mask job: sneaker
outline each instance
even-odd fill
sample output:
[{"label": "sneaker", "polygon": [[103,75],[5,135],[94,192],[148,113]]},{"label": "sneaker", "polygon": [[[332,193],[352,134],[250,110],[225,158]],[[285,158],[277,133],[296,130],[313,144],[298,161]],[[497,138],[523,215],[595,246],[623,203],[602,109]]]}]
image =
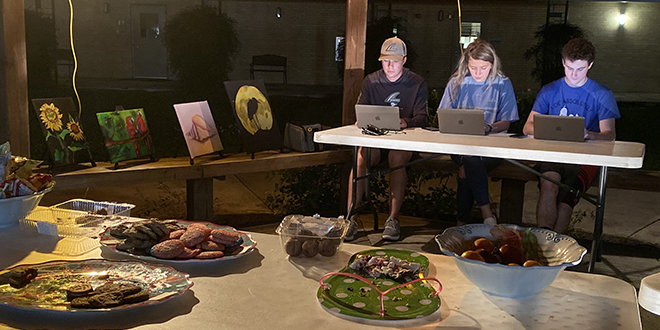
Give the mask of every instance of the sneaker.
[{"label": "sneaker", "polygon": [[491,217],[489,217],[483,220],[483,223],[486,224],[494,226],[498,225],[497,224],[497,219],[493,216]]},{"label": "sneaker", "polygon": [[400,236],[400,228],[399,221],[395,218],[390,217],[386,220],[384,230],[382,234],[382,238],[386,240],[399,240]]},{"label": "sneaker", "polygon": [[349,227],[346,234],[344,238],[344,241],[350,241],[354,240],[358,230],[358,226],[357,222],[353,216],[350,220],[350,222]]}]

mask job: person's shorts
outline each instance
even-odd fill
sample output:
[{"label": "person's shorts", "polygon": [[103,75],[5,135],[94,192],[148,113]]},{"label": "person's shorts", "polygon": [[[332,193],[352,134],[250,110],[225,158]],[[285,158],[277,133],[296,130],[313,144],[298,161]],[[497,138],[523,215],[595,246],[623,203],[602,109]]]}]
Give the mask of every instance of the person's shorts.
[{"label": "person's shorts", "polygon": [[[561,177],[561,183],[565,184],[578,191],[584,192],[590,187],[592,182],[598,171],[598,167],[594,166],[570,164],[550,163],[537,163],[534,169],[541,173],[551,172],[550,171],[558,173]],[[567,204],[572,208],[578,203],[580,199],[579,195],[573,194],[565,189],[560,188],[557,198],[557,202]]]}]

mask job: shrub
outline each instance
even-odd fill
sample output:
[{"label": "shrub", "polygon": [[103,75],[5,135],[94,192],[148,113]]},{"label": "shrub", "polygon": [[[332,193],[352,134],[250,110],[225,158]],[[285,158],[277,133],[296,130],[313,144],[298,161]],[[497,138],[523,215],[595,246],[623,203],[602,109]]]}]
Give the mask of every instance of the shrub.
[{"label": "shrub", "polygon": [[564,72],[561,57],[561,50],[566,43],[574,38],[584,37],[585,34],[579,26],[567,23],[555,23],[541,26],[535,33],[535,38],[539,41],[525,52],[524,56],[526,60],[534,59],[536,64],[532,72],[532,76],[543,85],[547,84],[564,76]]}]

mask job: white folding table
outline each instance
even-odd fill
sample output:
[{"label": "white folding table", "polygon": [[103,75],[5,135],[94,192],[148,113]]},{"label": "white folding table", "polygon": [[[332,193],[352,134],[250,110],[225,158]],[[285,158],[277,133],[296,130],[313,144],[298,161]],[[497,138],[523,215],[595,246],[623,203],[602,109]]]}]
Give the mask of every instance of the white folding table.
[{"label": "white folding table", "polygon": [[[439,311],[427,317],[406,321],[373,321],[362,319],[345,320],[326,311],[317,300],[318,281],[325,273],[342,270],[352,254],[371,247],[346,243],[335,257],[289,258],[281,249],[279,237],[272,234],[249,233],[257,243],[257,250],[239,259],[206,263],[184,264],[161,262],[189,274],[194,284],[186,293],[157,305],[114,311],[61,312],[35,309],[22,309],[0,305],[0,328],[41,329],[120,329],[132,328],[165,330],[172,329],[381,329],[385,327],[413,327],[417,329],[458,329],[642,329],[634,286],[619,279],[602,275],[563,271],[551,285],[537,294],[523,299],[502,298],[483,293],[461,274],[451,257],[421,251],[430,261],[429,276],[438,278],[443,286]],[[19,264],[39,263],[54,260],[76,260],[92,258],[121,259],[128,258],[111,251],[97,248],[78,256],[59,255],[58,238],[25,232],[14,226],[0,231],[0,249],[3,253],[0,270]]]},{"label": "white folding table", "polygon": [[600,166],[599,185],[596,206],[596,216],[589,269],[592,273],[600,247],[603,225],[607,172],[608,167],[636,169],[642,167],[645,150],[645,144],[635,142],[590,140],[583,142],[537,140],[531,137],[513,138],[504,133],[481,136],[447,134],[416,128],[407,129],[399,132],[392,132],[385,135],[377,136],[363,134],[361,129],[353,125],[315,132],[314,142],[351,146],[355,147],[353,167],[357,166],[358,147],[393,149],[431,153],[467,155],[519,160],[537,161]]}]

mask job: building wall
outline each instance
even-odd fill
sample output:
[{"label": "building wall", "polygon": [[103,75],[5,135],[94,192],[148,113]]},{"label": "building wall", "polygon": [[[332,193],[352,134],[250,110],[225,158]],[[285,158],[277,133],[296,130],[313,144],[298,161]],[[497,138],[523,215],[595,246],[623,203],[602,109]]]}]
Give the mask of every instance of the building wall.
[{"label": "building wall", "polygon": [[[239,39],[241,43],[239,53],[235,60],[231,79],[249,79],[249,65],[254,55],[273,54],[287,57],[288,75],[288,84],[321,84],[325,85],[342,84],[334,57],[335,37],[343,35],[345,30],[346,3],[342,1],[326,2],[297,1],[293,2],[253,1],[235,0],[237,1],[222,1],[222,12],[235,20]],[[254,78],[260,78],[267,82],[282,82],[282,74],[257,72]],[[281,18],[276,17],[277,7],[281,10]]]},{"label": "building wall", "polygon": [[[592,3],[588,2],[571,2],[569,13],[569,22],[576,24],[583,28],[596,48],[596,59],[592,68],[589,73],[590,77],[608,87],[616,93],[660,93],[660,70],[657,65],[660,61],[660,46],[656,33],[660,32],[660,28],[656,20],[660,15],[660,2],[629,2],[625,3],[613,2]],[[623,27],[618,24],[617,18],[621,12],[625,12],[627,19]]]},{"label": "building wall", "polygon": [[[249,64],[254,54],[277,54],[288,58],[288,81],[292,84],[342,85],[342,81],[338,75],[338,63],[334,61],[335,37],[345,33],[346,0],[319,0],[315,1],[221,0],[221,11],[235,20],[241,45],[229,79],[249,79]],[[660,59],[660,44],[651,39],[658,29],[653,20],[660,15],[660,2],[605,2],[571,1],[569,8],[568,22],[581,26],[597,48],[597,60],[589,75],[617,93],[657,93],[660,88],[659,71],[656,66]],[[187,7],[201,4],[199,0],[88,0],[74,2],[75,22],[74,37],[79,60],[79,77],[132,78],[130,11],[131,3],[166,5],[168,18]],[[407,20],[408,38],[418,54],[414,70],[425,77],[432,88],[443,89],[451,74],[460,53],[457,44],[458,26],[456,2],[452,0],[412,1],[405,3],[372,0],[368,9],[381,16],[390,12]],[[510,77],[516,90],[537,89],[541,86],[530,76],[534,63],[524,59],[523,53],[535,43],[534,32],[546,21],[546,1],[494,0],[462,2],[463,21],[478,19],[483,23],[482,36],[493,44],[502,61],[505,74]],[[59,48],[68,48],[68,0],[54,0]],[[281,82],[281,73],[257,73],[256,77],[273,83]],[[615,18],[624,9],[629,19],[623,27],[619,26]],[[103,12],[103,5],[106,1],[111,6],[108,13]],[[26,9],[34,5],[34,0],[26,0]],[[278,6],[281,10],[281,18],[275,17]],[[438,19],[438,11],[443,11],[442,21]]]},{"label": "building wall", "polygon": [[[73,9],[74,15],[73,32],[74,44],[78,61],[78,77],[124,79],[133,77],[131,26],[131,4],[150,5],[165,5],[168,17],[173,14],[187,7],[200,4],[199,0],[142,0],[138,1],[124,0],[87,0],[83,1],[73,1]],[[50,1],[41,0],[44,15],[54,15],[58,48],[70,49],[69,30],[69,20],[70,12],[68,0],[53,0],[52,7]],[[35,9],[35,0],[25,0],[25,9]],[[109,4],[108,13],[104,12],[104,3]]]}]

